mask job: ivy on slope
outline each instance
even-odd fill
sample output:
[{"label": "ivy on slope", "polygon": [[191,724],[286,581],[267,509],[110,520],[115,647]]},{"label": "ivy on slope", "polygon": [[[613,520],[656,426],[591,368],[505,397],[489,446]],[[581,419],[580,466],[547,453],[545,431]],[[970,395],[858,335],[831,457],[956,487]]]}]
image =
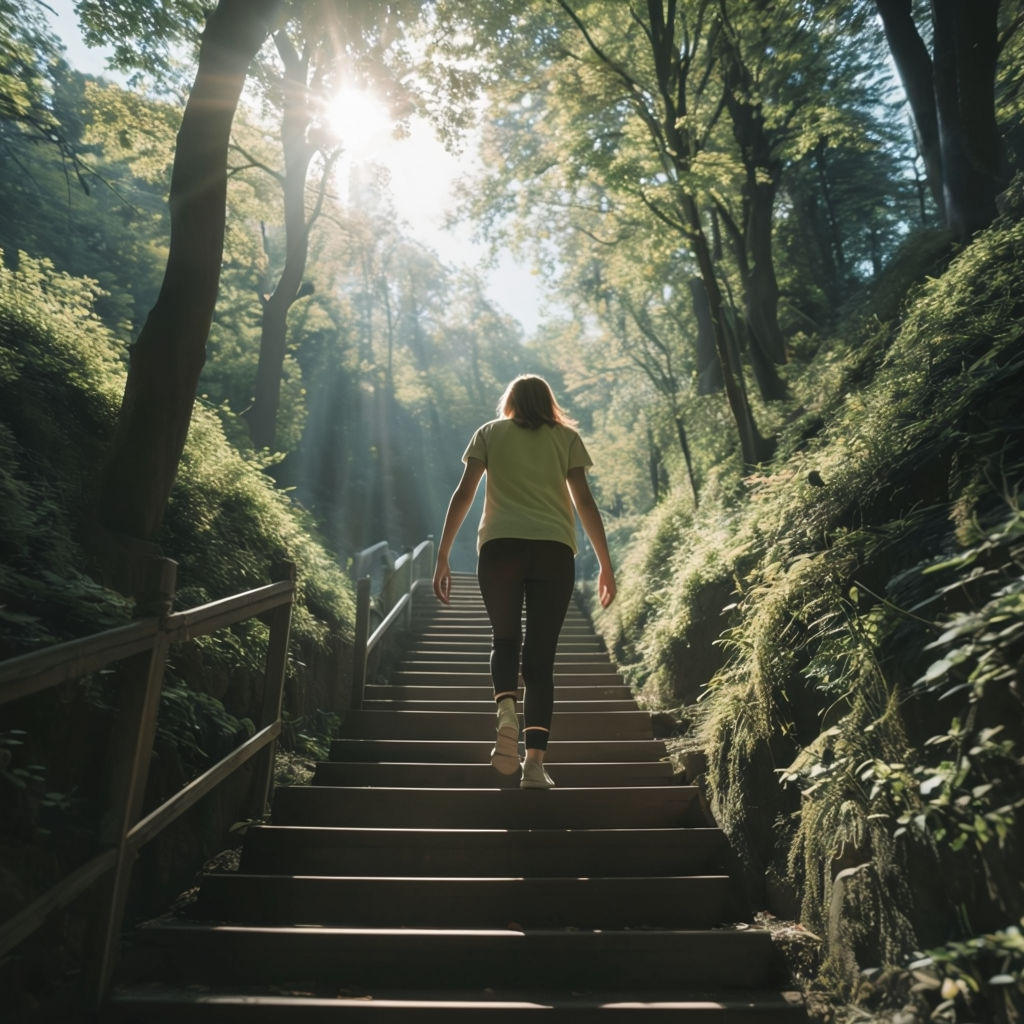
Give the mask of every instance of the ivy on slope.
[{"label": "ivy on slope", "polygon": [[784,878],[804,924],[826,942],[824,982],[848,997],[871,988],[861,971],[884,966],[903,971],[905,998],[922,1000],[938,1019],[1019,1019],[1024,992],[1022,845],[1024,596],[1021,493],[1024,482],[1024,186],[1018,179],[998,222],[952,258],[947,269],[910,287],[900,319],[861,321],[847,337],[828,343],[794,383],[800,405],[770,472],[737,486],[724,479],[696,516],[682,504],[663,506],[629,556],[616,649],[649,677],[653,703],[680,705],[690,728],[684,743],[706,752],[712,806],[756,884]]},{"label": "ivy on slope", "polygon": [[[22,253],[15,262],[0,255],[0,522],[0,658],[127,623],[132,603],[99,584],[84,535],[94,487],[124,389],[126,347],[91,312],[99,291],[96,283],[68,276]],[[217,415],[198,405],[161,536],[162,549],[179,563],[176,607],[185,608],[267,583],[274,560],[288,558],[297,564],[298,586],[293,616],[286,702],[292,720],[301,721],[324,695],[314,671],[339,654],[339,640],[351,639],[354,605],[350,582],[285,493],[276,490],[265,474],[225,440]],[[97,781],[82,766],[103,764],[93,753],[104,746],[117,698],[102,675],[78,687],[64,688],[6,706],[0,742],[0,792],[5,808],[0,850],[10,841],[60,850],[50,833],[86,833],[95,826]],[[250,731],[267,642],[266,627],[254,620],[171,649],[159,721],[151,797],[165,795],[232,748]],[[76,838],[67,860],[80,858],[82,839]],[[0,885],[0,902],[10,896]]]}]

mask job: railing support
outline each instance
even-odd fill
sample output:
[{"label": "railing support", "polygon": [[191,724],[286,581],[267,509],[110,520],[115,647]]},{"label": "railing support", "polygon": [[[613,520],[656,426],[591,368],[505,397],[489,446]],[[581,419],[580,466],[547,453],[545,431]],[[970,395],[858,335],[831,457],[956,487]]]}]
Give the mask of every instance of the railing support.
[{"label": "railing support", "polygon": [[363,576],[357,582],[355,631],[353,657],[353,676],[350,700],[350,708],[357,710],[361,708],[366,677],[370,615],[370,576]]},{"label": "railing support", "polygon": [[[411,627],[414,593],[417,581],[432,576],[434,553],[433,537],[429,537],[412,549],[408,549],[395,561],[393,574],[384,581],[381,591],[383,621],[370,634],[371,578],[366,575],[357,578],[355,639],[353,653],[353,681],[350,704],[357,711],[361,706],[367,680],[369,654],[397,620],[407,629]],[[383,545],[377,545],[356,556],[354,564],[365,565],[364,555],[375,551]]]},{"label": "railing support", "polygon": [[[0,706],[117,664],[119,707],[107,762],[110,773],[105,814],[99,826],[99,852],[0,925],[0,956],[41,928],[49,914],[89,891],[102,897],[92,939],[84,993],[94,1009],[102,1005],[117,959],[132,870],[139,848],[242,766],[255,765],[254,800],[261,814],[272,779],[274,743],[278,737],[294,590],[294,567],[283,562],[275,571],[277,582],[181,612],[171,613],[176,565],[168,559],[153,558],[136,602],[137,622],[0,662]],[[171,643],[184,642],[259,615],[268,624],[270,632],[260,717],[257,733],[140,820],[153,747],[167,652]]]},{"label": "railing support", "polygon": [[406,559],[403,569],[403,590],[407,598],[402,616],[402,625],[406,630],[411,626],[412,616],[412,593],[415,577],[414,568],[415,570],[414,550],[410,548],[406,550]]},{"label": "railing support", "polygon": [[[292,607],[290,603],[274,608],[260,617],[270,630],[259,717],[255,724],[257,733],[280,721],[283,703],[284,687],[290,638],[290,628]],[[273,780],[275,741],[253,757],[253,787],[250,798],[250,818],[261,819],[266,812]],[[289,582],[294,585],[296,578],[296,568],[293,562],[281,561],[272,566],[271,575],[273,582]]]},{"label": "railing support", "polygon": [[[121,930],[137,848],[129,842],[128,833],[141,814],[155,737],[168,646],[168,634],[161,630],[156,635],[150,651],[125,660],[120,666],[120,728],[116,730],[107,762],[110,773],[109,812],[100,829],[101,846],[113,846],[117,851],[115,867],[101,887],[103,898],[97,924],[98,934],[94,949],[94,961],[90,972],[88,997],[92,1007],[98,1009],[106,993],[119,953]],[[136,607],[136,617],[156,616],[163,622],[172,607],[177,565],[172,560],[160,558],[151,562]]]}]

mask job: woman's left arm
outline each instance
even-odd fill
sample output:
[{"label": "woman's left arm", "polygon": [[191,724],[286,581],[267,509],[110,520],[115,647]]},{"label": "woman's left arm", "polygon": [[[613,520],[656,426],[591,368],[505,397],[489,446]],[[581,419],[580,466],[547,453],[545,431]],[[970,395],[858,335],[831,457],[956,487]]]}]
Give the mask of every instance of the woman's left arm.
[{"label": "woman's left arm", "polygon": [[599,562],[598,596],[602,607],[608,607],[614,599],[616,592],[616,584],[602,518],[587,481],[585,467],[576,467],[568,470],[567,481],[569,489],[583,528],[593,547]]},{"label": "woman's left arm", "polygon": [[456,536],[470,509],[486,467],[482,460],[470,457],[466,462],[462,477],[451,497],[438,546],[437,560],[433,581],[433,588],[436,595],[443,603],[448,604],[450,598],[451,576],[449,565],[450,551]]}]

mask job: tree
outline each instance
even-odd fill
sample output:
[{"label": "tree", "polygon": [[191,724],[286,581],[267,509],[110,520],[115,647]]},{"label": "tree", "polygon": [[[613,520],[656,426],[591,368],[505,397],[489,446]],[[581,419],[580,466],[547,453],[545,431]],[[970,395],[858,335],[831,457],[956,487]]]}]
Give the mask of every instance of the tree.
[{"label": "tree", "polygon": [[875,0],[889,46],[911,108],[930,187],[946,223],[957,239],[964,241],[991,222],[996,212],[996,196],[1007,186],[1008,172],[995,112],[995,78],[1000,46],[998,25],[1000,0],[978,0],[970,5],[941,0],[930,3],[932,50],[930,55],[916,23],[912,0]]},{"label": "tree", "polygon": [[[326,123],[342,83],[364,85],[378,80],[381,94],[395,111],[405,111],[404,89],[399,86],[400,73],[388,63],[400,64],[399,47],[404,17],[419,11],[420,0],[407,0],[400,4],[391,1],[341,7],[337,4],[297,6],[291,18],[273,34],[279,66],[263,68],[264,95],[280,115],[283,169],[261,166],[277,180],[283,196],[284,257],[274,285],[260,291],[262,322],[259,360],[251,405],[246,413],[255,447],[267,448],[275,446],[281,377],[287,348],[287,323],[289,310],[298,299],[310,294],[311,282],[305,279],[311,229],[322,212],[336,164],[346,144]],[[316,180],[310,184],[309,177],[315,165]]]},{"label": "tree", "polygon": [[[316,100],[329,58],[324,58],[322,40],[315,32],[306,35],[300,48],[296,46],[286,26],[274,32],[274,43],[282,65],[280,93],[283,171],[269,171],[279,182],[283,195],[285,250],[283,265],[275,285],[265,292],[260,288],[261,326],[259,357],[251,404],[246,413],[254,446],[258,448],[275,447],[282,375],[287,345],[287,319],[290,308],[300,298],[310,293],[311,285],[304,281],[311,228],[321,213],[332,170],[341,151],[323,136],[312,131],[316,124]],[[322,161],[311,207],[307,208],[307,179],[312,159],[319,153]]]},{"label": "tree", "polygon": [[169,196],[171,227],[168,258],[160,293],[131,351],[125,392],[115,432],[102,473],[98,513],[100,528],[146,543],[155,540],[185,442],[216,298],[223,246],[228,145],[232,121],[250,63],[268,35],[280,0],[221,0],[207,20],[200,44],[198,67],[179,130]]}]

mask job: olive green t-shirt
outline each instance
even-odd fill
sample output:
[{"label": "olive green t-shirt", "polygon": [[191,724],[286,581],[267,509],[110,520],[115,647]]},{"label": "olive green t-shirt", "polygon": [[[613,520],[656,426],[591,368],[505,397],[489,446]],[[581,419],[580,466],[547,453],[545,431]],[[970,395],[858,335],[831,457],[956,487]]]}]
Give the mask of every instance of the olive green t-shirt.
[{"label": "olive green t-shirt", "polygon": [[498,538],[512,538],[559,541],[568,545],[575,555],[577,549],[575,521],[566,479],[569,469],[591,466],[592,462],[578,433],[565,425],[541,426],[535,429],[519,426],[510,418],[489,421],[475,432],[463,456],[463,462],[473,457],[483,462],[486,469],[484,510],[478,530],[477,551],[487,541]]}]

